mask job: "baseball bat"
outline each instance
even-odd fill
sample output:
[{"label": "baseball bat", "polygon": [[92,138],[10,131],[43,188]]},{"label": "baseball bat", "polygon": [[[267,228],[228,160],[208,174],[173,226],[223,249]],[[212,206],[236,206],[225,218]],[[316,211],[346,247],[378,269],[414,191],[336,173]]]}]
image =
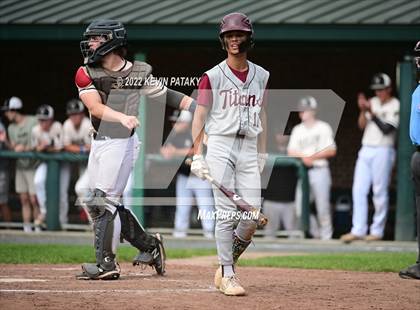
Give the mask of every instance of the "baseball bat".
[{"label": "baseball bat", "polygon": [[[240,196],[236,193],[228,189],[224,186],[218,182],[209,174],[205,174],[204,177],[208,181],[221,191],[239,210],[248,213],[252,213],[253,220],[257,222],[257,224],[260,228],[265,226],[268,222],[268,218],[258,209],[247,202]],[[193,159],[189,158],[184,162],[188,165],[191,165]],[[259,216],[256,218],[254,216],[256,214]]]}]

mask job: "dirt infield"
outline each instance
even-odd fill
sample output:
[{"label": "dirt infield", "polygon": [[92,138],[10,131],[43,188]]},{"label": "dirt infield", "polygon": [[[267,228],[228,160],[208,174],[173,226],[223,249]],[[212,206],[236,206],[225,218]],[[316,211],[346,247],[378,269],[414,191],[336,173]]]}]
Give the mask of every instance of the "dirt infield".
[{"label": "dirt infield", "polygon": [[413,309],[420,304],[420,281],[412,280],[403,280],[393,273],[376,273],[268,268],[252,268],[248,267],[238,268],[238,274],[248,294],[243,297],[227,297],[215,290],[212,285],[214,266],[209,266],[208,260],[202,258],[196,263],[191,260],[173,260],[168,262],[167,275],[163,277],[156,276],[151,269],[142,270],[129,264],[122,264],[122,275],[119,281],[81,281],[74,278],[80,267],[75,265],[0,265],[0,309],[100,309],[225,309],[313,309]]}]

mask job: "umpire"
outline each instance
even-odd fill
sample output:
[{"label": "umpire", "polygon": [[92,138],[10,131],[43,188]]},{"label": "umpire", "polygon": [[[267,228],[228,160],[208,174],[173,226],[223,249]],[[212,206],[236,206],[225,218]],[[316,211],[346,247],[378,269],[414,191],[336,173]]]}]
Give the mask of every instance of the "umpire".
[{"label": "umpire", "polygon": [[[412,143],[416,146],[416,150],[412,156],[411,163],[412,178],[414,183],[417,219],[417,230],[418,252],[417,263],[404,269],[399,272],[399,277],[407,279],[420,279],[420,85],[419,84],[412,95],[412,99],[410,123],[410,136]],[[414,48],[417,71],[417,76],[419,83],[420,83],[420,40]]]}]

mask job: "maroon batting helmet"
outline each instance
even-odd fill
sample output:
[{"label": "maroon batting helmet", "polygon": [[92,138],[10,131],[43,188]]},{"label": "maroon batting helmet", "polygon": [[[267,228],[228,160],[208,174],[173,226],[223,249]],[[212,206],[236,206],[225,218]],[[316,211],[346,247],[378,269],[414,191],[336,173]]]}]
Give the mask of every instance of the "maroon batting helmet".
[{"label": "maroon batting helmet", "polygon": [[242,31],[248,33],[248,39],[240,45],[240,51],[243,52],[248,50],[254,46],[253,37],[253,29],[252,24],[249,18],[245,14],[241,13],[231,13],[224,16],[220,24],[219,36],[223,49],[225,49],[225,44],[223,38],[224,34],[231,31]]}]

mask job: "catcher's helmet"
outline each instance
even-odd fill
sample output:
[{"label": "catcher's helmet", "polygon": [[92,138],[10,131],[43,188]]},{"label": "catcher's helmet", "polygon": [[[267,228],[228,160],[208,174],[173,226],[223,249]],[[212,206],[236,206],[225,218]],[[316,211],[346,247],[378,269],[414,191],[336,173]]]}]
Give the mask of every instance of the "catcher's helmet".
[{"label": "catcher's helmet", "polygon": [[387,88],[391,86],[391,80],[389,76],[387,74],[383,73],[378,73],[373,76],[370,87],[373,90],[381,90]]},{"label": "catcher's helmet", "polygon": [[39,106],[36,112],[36,117],[40,120],[44,120],[53,119],[54,115],[54,111],[52,107],[49,105],[44,104],[44,105]]},{"label": "catcher's helmet", "polygon": [[[80,43],[81,52],[84,58],[84,64],[92,64],[96,63],[104,56],[114,50],[118,48],[123,47],[127,45],[127,35],[126,30],[124,26],[121,22],[113,20],[95,20],[89,25],[83,35],[83,39]],[[89,48],[89,38],[93,36],[100,36],[104,37],[106,41],[100,45],[97,49],[93,50]]]},{"label": "catcher's helmet", "polygon": [[246,41],[242,43],[240,47],[240,51],[242,52],[246,51],[250,49],[254,46],[253,33],[253,29],[252,24],[249,18],[245,14],[241,13],[231,13],[224,16],[220,24],[219,38],[221,42],[223,50],[225,47],[225,43],[223,39],[224,35],[228,32],[233,31],[242,31],[247,33],[248,37]]},{"label": "catcher's helmet", "polygon": [[414,48],[414,57],[417,68],[417,69],[420,73],[420,42],[419,40]]},{"label": "catcher's helmet", "polygon": [[82,102],[80,100],[76,99],[71,99],[73,100],[68,101],[66,107],[66,114],[69,115],[81,113],[85,112],[84,111],[84,106]]}]

